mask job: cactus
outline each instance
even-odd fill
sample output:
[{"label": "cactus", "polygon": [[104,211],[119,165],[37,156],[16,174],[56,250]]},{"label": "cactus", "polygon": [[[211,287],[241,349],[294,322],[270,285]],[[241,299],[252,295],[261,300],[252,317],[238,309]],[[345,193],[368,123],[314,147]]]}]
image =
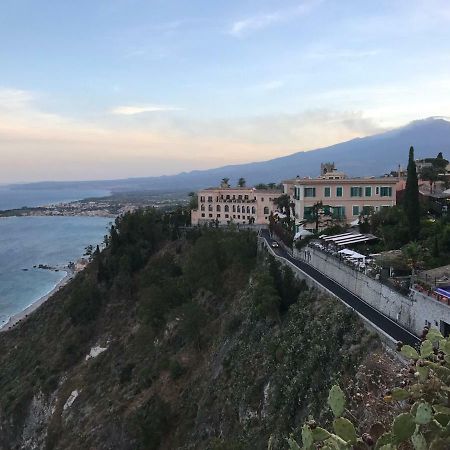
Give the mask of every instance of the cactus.
[{"label": "cactus", "polygon": [[427,403],[420,403],[417,409],[416,415],[415,418],[415,423],[423,425],[429,423],[432,419],[433,418],[433,414],[431,406]]},{"label": "cactus", "polygon": [[401,442],[406,440],[412,436],[416,428],[413,415],[409,413],[402,413],[395,418],[393,424],[392,428],[394,436],[396,442]]},{"label": "cactus", "polygon": [[401,349],[401,354],[407,358],[412,359],[419,359],[419,355],[417,351],[412,347],[408,345],[403,345],[403,347]]},{"label": "cactus", "polygon": [[420,350],[420,356],[423,358],[430,356],[433,351],[433,345],[431,341],[427,339],[422,342]]},{"label": "cactus", "polygon": [[339,386],[336,385],[331,388],[328,398],[328,404],[332,410],[335,417],[339,417],[343,414],[345,407],[346,399],[345,401],[345,396],[343,392]]},{"label": "cactus", "polygon": [[333,426],[335,433],[345,441],[350,444],[356,444],[357,438],[356,432],[353,424],[348,419],[341,417],[334,419]]},{"label": "cactus", "polygon": [[[335,417],[333,424],[334,434],[310,422],[302,427],[303,450],[310,450],[319,445],[322,450],[341,450],[371,448],[375,450],[395,450],[399,448],[414,448],[414,450],[433,450],[450,449],[450,339],[444,338],[438,330],[430,329],[425,332],[426,339],[421,344],[420,355],[412,346],[398,344],[398,351],[407,358],[412,360],[410,379],[408,383],[403,383],[403,388],[395,388],[384,396],[385,402],[395,402],[409,400],[412,404],[410,411],[400,414],[394,419],[391,430],[385,432],[382,424],[373,424],[369,433],[365,433],[359,438],[351,421],[344,417],[346,401],[343,391],[336,385],[331,388],[328,398],[328,403]],[[298,450],[292,437],[288,440],[290,450]]]}]

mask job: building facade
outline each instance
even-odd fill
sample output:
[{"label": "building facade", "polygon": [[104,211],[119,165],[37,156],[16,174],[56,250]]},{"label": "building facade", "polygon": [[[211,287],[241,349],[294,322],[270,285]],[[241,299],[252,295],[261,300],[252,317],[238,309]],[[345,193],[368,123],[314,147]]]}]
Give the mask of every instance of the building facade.
[{"label": "building facade", "polygon": [[366,178],[349,178],[343,173],[336,170],[334,166],[326,168],[322,165],[321,175],[316,178],[299,178],[283,181],[284,191],[289,194],[295,206],[295,215],[297,228],[301,225],[308,229],[314,228],[315,224],[311,223],[319,203],[321,203],[320,211],[324,218],[334,219],[350,225],[362,216],[386,207],[393,207],[396,203],[396,188],[398,181],[396,177]]},{"label": "building facade", "polygon": [[202,190],[197,193],[198,197],[198,208],[191,211],[191,221],[192,225],[199,225],[214,222],[224,225],[231,223],[244,224],[268,224],[270,214],[277,210],[273,200],[283,193],[277,190],[268,190],[243,187],[231,187],[223,186],[219,188],[210,188]]}]

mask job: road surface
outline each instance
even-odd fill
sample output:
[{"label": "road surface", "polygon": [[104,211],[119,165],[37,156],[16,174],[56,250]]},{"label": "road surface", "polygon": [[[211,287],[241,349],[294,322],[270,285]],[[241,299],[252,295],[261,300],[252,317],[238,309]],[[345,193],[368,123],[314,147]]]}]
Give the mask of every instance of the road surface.
[{"label": "road surface", "polygon": [[[420,339],[416,336],[394,321],[380,312],[360,298],[324,274],[305,262],[291,257],[281,246],[272,249],[277,255],[286,259],[335,295],[343,302],[363,316],[371,323],[383,331],[390,336],[396,341],[401,341],[406,344],[416,346],[420,343]],[[274,240],[270,238],[269,230],[262,230],[261,235],[270,245]]]}]

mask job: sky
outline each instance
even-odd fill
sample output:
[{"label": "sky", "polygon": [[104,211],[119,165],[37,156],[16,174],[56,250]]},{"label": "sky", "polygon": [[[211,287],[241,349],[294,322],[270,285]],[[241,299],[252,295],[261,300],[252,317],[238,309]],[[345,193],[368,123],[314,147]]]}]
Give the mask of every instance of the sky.
[{"label": "sky", "polygon": [[0,183],[29,181],[103,179],[158,175],[272,158],[300,151],[305,151],[372,134],[431,116],[450,116],[450,0],[378,0],[374,2],[355,0],[229,0],[225,2],[196,0],[0,0]]}]

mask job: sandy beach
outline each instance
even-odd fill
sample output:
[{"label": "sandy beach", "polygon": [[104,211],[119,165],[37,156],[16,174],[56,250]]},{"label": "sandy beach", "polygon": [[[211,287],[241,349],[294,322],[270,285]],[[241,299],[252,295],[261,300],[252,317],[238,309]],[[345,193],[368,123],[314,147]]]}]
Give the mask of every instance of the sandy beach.
[{"label": "sandy beach", "polygon": [[5,324],[0,327],[0,332],[4,332],[13,329],[20,323],[24,322],[25,320],[54,294],[61,288],[67,284],[75,275],[75,271],[66,269],[66,274],[64,278],[49,292],[31,304],[23,310],[11,316],[9,320]]}]

